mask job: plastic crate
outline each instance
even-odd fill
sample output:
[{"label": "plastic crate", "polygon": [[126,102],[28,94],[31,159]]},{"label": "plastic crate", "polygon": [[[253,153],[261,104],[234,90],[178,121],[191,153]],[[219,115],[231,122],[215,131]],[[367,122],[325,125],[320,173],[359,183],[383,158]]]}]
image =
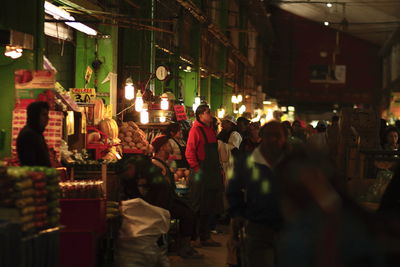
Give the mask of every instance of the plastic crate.
[{"label": "plastic crate", "polygon": [[100,233],[104,233],[106,230],[106,200],[102,198],[103,199],[60,199],[60,209],[61,207],[60,223],[65,226],[67,231],[88,231]]}]

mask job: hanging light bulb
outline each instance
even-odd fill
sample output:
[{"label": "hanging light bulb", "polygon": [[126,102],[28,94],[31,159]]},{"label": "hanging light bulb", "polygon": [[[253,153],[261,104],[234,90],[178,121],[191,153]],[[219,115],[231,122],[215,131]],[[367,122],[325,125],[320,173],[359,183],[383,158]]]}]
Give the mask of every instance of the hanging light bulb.
[{"label": "hanging light bulb", "polygon": [[217,110],[217,114],[218,118],[224,118],[225,114],[225,109],[222,107]]},{"label": "hanging light bulb", "polygon": [[142,111],[141,109],[140,116],[140,121],[142,124],[146,124],[149,123],[149,114],[147,110],[147,104],[143,104]]},{"label": "hanging light bulb", "polygon": [[239,109],[239,114],[243,114],[246,110],[246,106],[245,105],[241,105]]},{"label": "hanging light bulb", "polygon": [[241,94],[240,93],[237,97],[237,103],[239,103],[243,101],[243,98]]},{"label": "hanging light bulb", "polygon": [[125,97],[127,100],[131,100],[133,99],[135,95],[134,93],[134,89],[133,82],[131,77],[129,77],[126,79],[125,88]]},{"label": "hanging light bulb", "polygon": [[231,101],[233,104],[237,104],[238,102],[237,103],[237,99],[236,95],[232,95]]},{"label": "hanging light bulb", "polygon": [[7,45],[4,54],[5,56],[10,57],[13,59],[16,59],[22,56],[23,49],[18,47],[10,46]]},{"label": "hanging light bulb", "polygon": [[200,105],[201,103],[201,98],[198,96],[196,96],[195,99],[195,104]]},{"label": "hanging light bulb", "polygon": [[198,109],[197,108],[201,103],[201,98],[198,96],[196,96],[194,100],[194,103],[192,107],[194,112]]},{"label": "hanging light bulb", "polygon": [[168,96],[165,92],[163,95],[162,93],[161,99],[161,103],[160,105],[162,110],[168,110],[169,107]]},{"label": "hanging light bulb", "polygon": [[325,5],[329,8],[331,8],[333,6],[332,3],[329,2]]},{"label": "hanging light bulb", "polygon": [[139,89],[136,95],[135,105],[135,109],[137,112],[141,112],[143,109],[144,104],[141,92]]}]

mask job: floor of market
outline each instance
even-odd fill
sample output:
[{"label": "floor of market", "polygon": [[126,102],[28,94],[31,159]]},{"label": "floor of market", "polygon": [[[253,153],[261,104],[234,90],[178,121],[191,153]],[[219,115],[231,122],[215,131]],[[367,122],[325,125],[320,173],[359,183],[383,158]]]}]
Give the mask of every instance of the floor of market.
[{"label": "floor of market", "polygon": [[220,247],[206,247],[198,248],[199,253],[204,255],[204,259],[183,259],[178,256],[170,256],[170,266],[173,267],[223,267],[227,266],[226,262],[227,256],[227,249],[226,245],[228,238],[228,227],[220,226],[223,233],[217,234],[213,234],[212,237],[215,241],[220,242],[222,246]]}]

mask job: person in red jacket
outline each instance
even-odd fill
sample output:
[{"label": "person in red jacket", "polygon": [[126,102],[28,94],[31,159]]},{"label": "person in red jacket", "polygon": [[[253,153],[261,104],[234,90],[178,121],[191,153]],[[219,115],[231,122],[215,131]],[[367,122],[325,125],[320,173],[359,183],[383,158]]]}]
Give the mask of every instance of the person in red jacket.
[{"label": "person in red jacket", "polygon": [[217,145],[216,133],[212,127],[212,117],[210,108],[206,105],[201,105],[195,110],[196,120],[190,130],[185,155],[190,167],[194,171],[189,183],[189,191],[188,196],[193,208],[197,214],[198,218],[198,233],[200,240],[202,246],[220,246],[221,244],[212,240],[210,235],[209,222],[211,217],[215,216],[223,211],[223,187],[222,169],[220,163]]}]

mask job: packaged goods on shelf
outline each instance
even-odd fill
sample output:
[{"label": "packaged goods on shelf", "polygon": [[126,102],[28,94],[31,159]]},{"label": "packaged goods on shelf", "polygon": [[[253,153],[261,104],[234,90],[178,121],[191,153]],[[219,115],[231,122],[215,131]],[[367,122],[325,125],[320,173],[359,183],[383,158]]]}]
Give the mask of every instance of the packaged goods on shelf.
[{"label": "packaged goods on shelf", "polygon": [[59,225],[59,186],[58,188],[59,176],[56,169],[41,167],[7,167],[0,170],[0,177],[2,181],[0,185],[0,207],[15,215],[12,219],[21,224],[22,231],[26,234],[34,234],[47,228],[55,227]]}]

